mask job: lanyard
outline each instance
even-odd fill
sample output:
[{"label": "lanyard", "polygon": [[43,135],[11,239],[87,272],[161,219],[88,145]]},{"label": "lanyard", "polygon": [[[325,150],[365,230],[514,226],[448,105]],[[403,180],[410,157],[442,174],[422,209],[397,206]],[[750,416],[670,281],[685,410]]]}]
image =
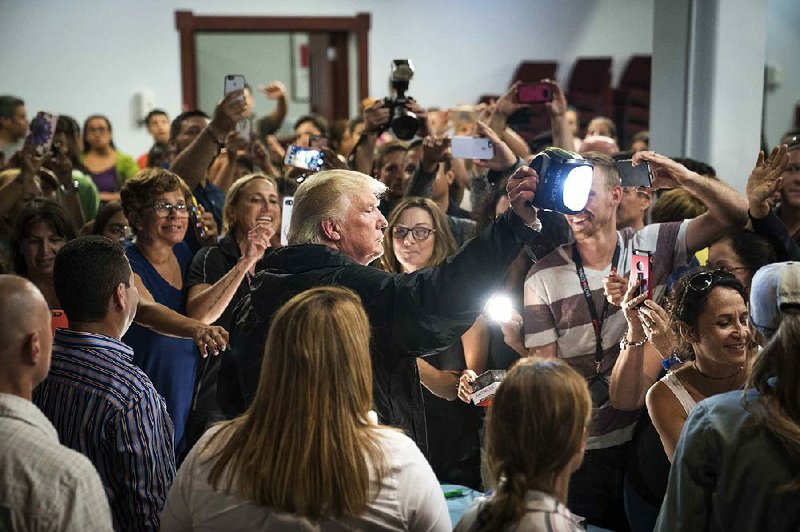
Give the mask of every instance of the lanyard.
[{"label": "lanyard", "polygon": [[[584,269],[582,259],[578,250],[576,243],[573,243],[573,259],[587,305],[592,320],[592,324],[596,337],[595,366],[596,372],[599,376],[601,363],[604,356],[601,333],[603,324],[608,314],[608,300],[605,299],[601,315],[599,317],[594,303],[589,285]],[[611,275],[615,275],[617,270],[617,265],[621,251],[619,241],[617,241],[611,265]]]}]

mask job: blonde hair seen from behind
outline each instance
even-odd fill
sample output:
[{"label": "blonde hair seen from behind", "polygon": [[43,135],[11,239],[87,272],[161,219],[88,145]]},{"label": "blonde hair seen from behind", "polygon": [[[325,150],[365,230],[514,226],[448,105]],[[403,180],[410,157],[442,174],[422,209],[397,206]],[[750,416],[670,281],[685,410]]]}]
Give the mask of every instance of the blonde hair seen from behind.
[{"label": "blonde hair seen from behind", "polygon": [[258,388],[253,402],[243,415],[223,426],[203,451],[214,464],[208,480],[215,489],[234,490],[243,498],[278,511],[312,518],[359,515],[377,494],[370,490],[370,469],[377,478],[384,477],[385,461],[377,441],[378,431],[366,418],[372,404],[372,375],[369,348],[370,326],[359,297],[347,288],[321,286],[292,297],[275,315],[269,330]]}]

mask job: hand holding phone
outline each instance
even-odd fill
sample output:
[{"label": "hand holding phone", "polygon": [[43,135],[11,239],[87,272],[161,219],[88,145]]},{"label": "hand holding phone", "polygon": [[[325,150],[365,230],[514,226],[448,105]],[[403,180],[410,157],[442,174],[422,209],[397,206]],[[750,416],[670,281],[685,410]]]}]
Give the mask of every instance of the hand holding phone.
[{"label": "hand holding phone", "polygon": [[652,171],[648,162],[644,160],[634,167],[632,163],[632,159],[624,159],[616,162],[616,164],[620,177],[622,187],[651,187],[653,179]]},{"label": "hand holding phone", "polygon": [[647,293],[646,299],[652,299],[651,270],[651,252],[647,251],[634,249],[632,254],[631,273],[639,283],[639,287],[637,291],[637,297]]},{"label": "hand holding phone", "polygon": [[232,92],[243,90],[245,87],[245,79],[243,75],[239,74],[230,74],[225,76],[224,81],[224,96],[226,96]]}]

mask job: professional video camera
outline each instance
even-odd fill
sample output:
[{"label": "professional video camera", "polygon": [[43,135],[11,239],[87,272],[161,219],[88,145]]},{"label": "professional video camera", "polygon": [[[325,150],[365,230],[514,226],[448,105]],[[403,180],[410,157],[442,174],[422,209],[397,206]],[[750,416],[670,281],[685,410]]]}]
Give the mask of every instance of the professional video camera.
[{"label": "professional video camera", "polygon": [[420,128],[420,124],[416,114],[407,109],[406,105],[410,98],[406,94],[410,81],[413,77],[414,71],[413,65],[410,59],[397,59],[392,62],[390,80],[395,97],[388,97],[384,99],[385,105],[389,108],[391,117],[389,127],[397,138],[403,140],[411,140]]}]

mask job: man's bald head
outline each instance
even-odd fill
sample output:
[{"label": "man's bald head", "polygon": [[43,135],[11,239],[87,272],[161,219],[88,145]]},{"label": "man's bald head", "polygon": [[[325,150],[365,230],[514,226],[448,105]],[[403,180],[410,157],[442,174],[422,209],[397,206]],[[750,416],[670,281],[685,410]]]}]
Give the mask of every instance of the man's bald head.
[{"label": "man's bald head", "polygon": [[46,377],[50,364],[50,353],[52,346],[52,336],[50,326],[50,313],[46,300],[38,288],[25,278],[13,275],[0,275],[0,343],[0,392],[28,396],[34,387]]}]

